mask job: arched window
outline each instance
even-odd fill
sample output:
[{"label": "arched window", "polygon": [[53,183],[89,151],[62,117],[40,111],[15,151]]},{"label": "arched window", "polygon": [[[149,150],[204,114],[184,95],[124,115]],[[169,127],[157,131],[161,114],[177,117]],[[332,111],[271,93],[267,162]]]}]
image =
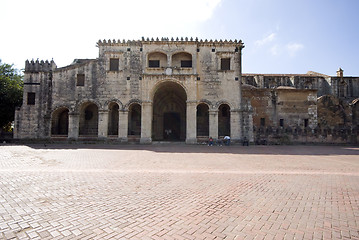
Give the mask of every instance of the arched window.
[{"label": "arched window", "polygon": [[163,53],[159,52],[153,52],[148,54],[148,65],[146,65],[150,68],[155,68],[166,67],[167,65],[167,55]]},{"label": "arched window", "polygon": [[189,53],[183,52],[179,52],[181,53],[177,53],[172,56],[172,67],[183,68],[192,68],[192,55]]}]

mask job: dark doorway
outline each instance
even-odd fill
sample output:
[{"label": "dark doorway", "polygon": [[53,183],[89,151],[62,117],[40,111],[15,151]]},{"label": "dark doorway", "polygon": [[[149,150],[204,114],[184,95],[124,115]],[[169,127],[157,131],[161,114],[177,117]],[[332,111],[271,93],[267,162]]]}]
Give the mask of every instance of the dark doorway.
[{"label": "dark doorway", "polygon": [[219,106],[218,121],[218,134],[220,137],[225,136],[230,136],[230,108],[227,104],[223,104]]},{"label": "dark doorway", "polygon": [[69,116],[69,110],[66,108],[62,108],[57,110],[53,113],[52,121],[52,125],[51,134],[54,135],[68,135]]},{"label": "dark doorway", "polygon": [[140,136],[141,134],[141,105],[137,104],[133,104],[129,107],[128,122],[128,135],[135,135]]},{"label": "dark doorway", "polygon": [[181,124],[180,113],[174,112],[165,112],[164,115],[164,131],[163,135],[165,140],[180,140],[181,126]]},{"label": "dark doorway", "polygon": [[202,103],[197,106],[197,137],[208,137],[209,135],[209,109],[208,105]]},{"label": "dark doorway", "polygon": [[153,99],[153,107],[152,130],[152,139],[156,141],[164,140],[171,141],[182,141],[186,139],[186,102],[187,98],[185,90],[178,84],[170,81],[162,83],[158,86],[155,92]]}]

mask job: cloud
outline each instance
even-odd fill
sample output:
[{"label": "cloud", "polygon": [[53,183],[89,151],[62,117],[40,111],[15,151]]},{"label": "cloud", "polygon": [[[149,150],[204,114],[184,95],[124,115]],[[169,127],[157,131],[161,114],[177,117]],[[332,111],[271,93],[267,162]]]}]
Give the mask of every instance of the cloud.
[{"label": "cloud", "polygon": [[279,45],[277,44],[273,46],[270,48],[270,53],[273,55],[278,55],[279,53]]},{"label": "cloud", "polygon": [[276,35],[275,33],[272,33],[270,34],[264,38],[260,40],[255,41],[255,45],[259,47],[260,46],[262,46],[268,43],[273,41],[274,40]]},{"label": "cloud", "polygon": [[[198,33],[198,27],[213,16],[223,0],[183,0],[179,1],[157,0],[102,0],[100,5],[96,0],[63,0],[57,3],[51,4],[46,0],[37,0],[33,1],[23,0],[6,0],[1,4],[3,10],[0,15],[0,22],[11,22],[11,28],[8,34],[12,38],[2,38],[0,46],[1,58],[9,63],[14,63],[18,68],[22,68],[26,59],[36,58],[45,59],[54,59],[58,66],[68,65],[75,58],[96,58],[98,53],[95,44],[98,39],[139,39],[143,36],[148,37],[196,37]],[[36,26],[47,31],[35,31],[30,27],[23,26]],[[9,46],[17,46],[17,51],[13,51]],[[16,8],[17,15],[12,14]]]},{"label": "cloud", "polygon": [[289,43],[286,45],[286,49],[291,57],[294,57],[297,53],[299,51],[303,49],[304,47],[304,45],[299,43]]}]

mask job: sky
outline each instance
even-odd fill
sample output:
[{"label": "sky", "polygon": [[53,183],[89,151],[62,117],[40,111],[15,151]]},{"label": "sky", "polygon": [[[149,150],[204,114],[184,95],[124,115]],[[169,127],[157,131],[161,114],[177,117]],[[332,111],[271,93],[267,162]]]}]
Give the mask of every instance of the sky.
[{"label": "sky", "polygon": [[95,0],[52,0],[0,0],[0,20],[2,27],[0,42],[0,58],[2,62],[12,64],[19,69],[23,69],[27,59],[54,60],[58,67],[69,65],[75,58],[98,58],[98,49],[95,43],[100,39],[115,39],[138,40],[142,37],[192,37],[202,39],[241,39],[245,45],[242,55],[243,73],[301,74],[312,71],[334,76],[339,67],[343,68],[345,76],[359,76],[359,0],[183,0],[179,1],[163,0]]}]

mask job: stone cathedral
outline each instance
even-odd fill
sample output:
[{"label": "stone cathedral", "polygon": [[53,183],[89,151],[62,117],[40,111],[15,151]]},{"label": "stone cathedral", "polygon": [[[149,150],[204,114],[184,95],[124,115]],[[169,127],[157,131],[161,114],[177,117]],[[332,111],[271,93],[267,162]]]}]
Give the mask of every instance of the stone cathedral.
[{"label": "stone cathedral", "polygon": [[358,103],[359,91],[359,77],[343,77],[343,70],[339,69],[335,77],[313,72],[302,74],[242,74],[242,52],[244,45],[241,40],[218,41],[183,38],[142,39],[136,41],[102,40],[98,41],[99,55],[97,59],[76,59],[67,67],[57,68],[55,61],[25,61],[24,86],[24,95],[22,107],[15,112],[14,139],[93,140],[150,143],[154,141],[182,141],[188,143],[196,143],[207,141],[210,136],[216,139],[229,135],[233,142],[249,141],[259,143],[316,142],[357,142],[359,117]]}]

